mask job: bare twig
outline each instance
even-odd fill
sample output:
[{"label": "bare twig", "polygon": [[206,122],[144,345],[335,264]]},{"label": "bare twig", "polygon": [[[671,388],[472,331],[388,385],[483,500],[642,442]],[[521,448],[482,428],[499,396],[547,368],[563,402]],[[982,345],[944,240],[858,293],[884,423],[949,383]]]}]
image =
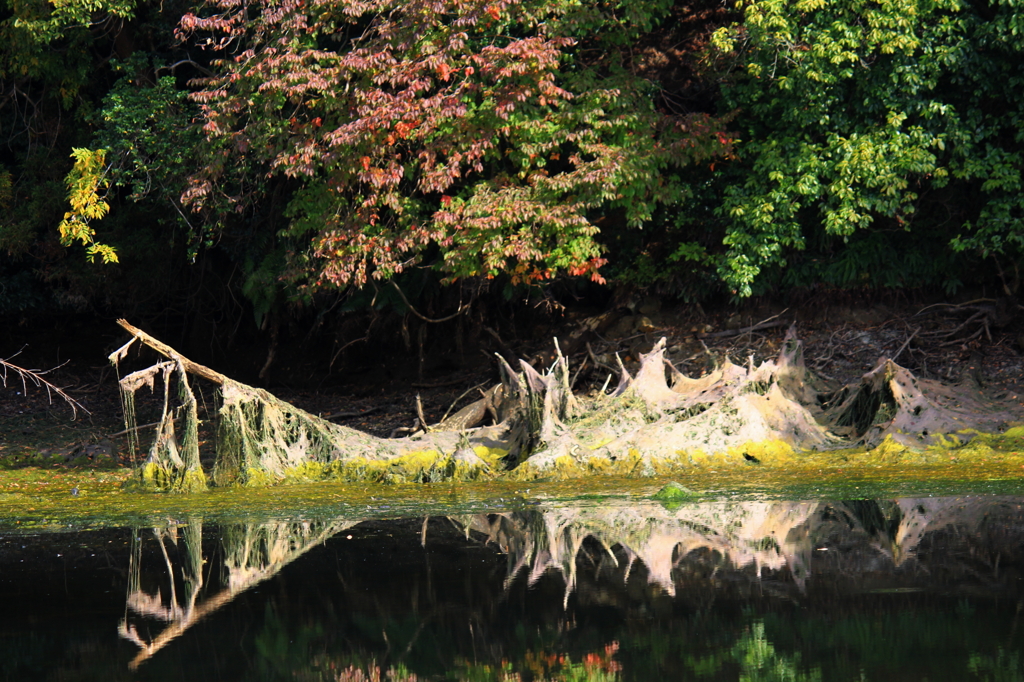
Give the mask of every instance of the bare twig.
[{"label": "bare twig", "polygon": [[919,326],[906,340],[902,345],[890,359],[895,362],[896,360],[901,354],[909,345],[921,330]]},{"label": "bare twig", "polygon": [[994,303],[996,299],[981,298],[957,304],[945,303],[938,303],[927,306],[915,313],[915,317],[920,315],[929,309],[943,307],[956,309],[971,306],[978,303]]},{"label": "bare twig", "polygon": [[[926,337],[933,339],[949,339],[966,328],[972,323],[987,315],[987,311],[981,310],[968,317],[964,322],[951,330],[941,330],[930,332],[925,332],[920,335]],[[981,333],[980,331],[967,338],[973,338]],[[955,340],[949,343],[955,343]]]},{"label": "bare twig", "polygon": [[415,309],[408,300],[396,282],[392,281],[391,283],[401,299],[413,314],[424,321],[430,323],[441,323],[453,319],[469,309],[472,304],[472,300],[466,304],[461,304],[458,310],[454,313],[446,317],[434,319],[426,317]]},{"label": "bare twig", "polygon": [[[110,438],[126,435],[147,428],[159,426],[164,422],[161,421],[135,426],[109,435]],[[175,417],[171,421],[176,423],[180,421],[180,417]]]},{"label": "bare twig", "polygon": [[408,385],[415,388],[425,388],[429,389],[434,388],[442,388],[463,383],[470,377],[464,376],[461,377],[455,378],[450,380],[433,382],[410,382]]},{"label": "bare twig", "polygon": [[420,394],[416,393],[415,404],[417,416],[421,428],[425,433],[429,433],[430,429],[425,417]]},{"label": "bare twig", "polygon": [[[439,423],[443,423],[448,418],[452,411],[459,402],[472,391],[486,384],[480,383],[466,390],[451,404]],[[422,408],[421,404],[418,404],[418,411],[422,413]]]},{"label": "bare twig", "polygon": [[816,370],[819,370],[834,357],[837,349],[835,342],[835,337],[844,331],[845,331],[845,328],[834,331],[831,335],[829,339],[826,353],[819,356],[809,363],[809,366]]},{"label": "bare twig", "polygon": [[608,365],[599,361],[596,356],[594,352],[590,343],[586,342],[586,347],[589,359],[594,363],[595,367],[604,369],[609,372],[614,373],[615,369]]},{"label": "bare twig", "polygon": [[24,347],[8,359],[0,358],[0,381],[6,389],[8,382],[9,373],[13,372],[15,380],[20,380],[23,394],[27,394],[27,385],[31,384],[38,388],[45,388],[50,405],[53,401],[53,395],[55,394],[65,401],[71,408],[73,413],[72,419],[76,419],[78,410],[91,414],[87,409],[63,390],[41,376],[64,366],[66,362],[47,370],[31,370],[12,364],[9,360],[21,353]]},{"label": "bare twig", "polygon": [[572,378],[569,385],[570,389],[574,387],[580,375],[587,365],[588,359],[586,356],[584,356],[575,374]]},{"label": "bare twig", "polygon": [[330,420],[339,419],[345,419],[364,416],[378,412],[385,408],[381,405],[361,411],[357,410],[347,411],[332,412],[320,415],[322,419]]},{"label": "bare twig", "polygon": [[369,335],[350,341],[342,346],[333,354],[330,362],[328,371],[331,371],[336,360],[341,353],[346,349],[356,343],[368,341],[369,339]]},{"label": "bare twig", "polygon": [[750,326],[733,330],[726,330],[717,332],[697,334],[697,339],[710,338],[722,338],[741,335],[756,331],[787,325],[789,322],[785,320],[776,320],[775,318],[787,311],[781,313],[766,320]]}]

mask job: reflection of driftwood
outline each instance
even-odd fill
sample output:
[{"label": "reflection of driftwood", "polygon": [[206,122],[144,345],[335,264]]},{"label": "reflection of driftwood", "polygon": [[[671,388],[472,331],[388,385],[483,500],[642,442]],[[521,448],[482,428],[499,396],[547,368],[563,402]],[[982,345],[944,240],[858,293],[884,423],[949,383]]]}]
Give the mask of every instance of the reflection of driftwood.
[{"label": "reflection of driftwood", "polygon": [[140,588],[141,556],[141,541],[136,539],[130,568],[128,608],[139,615],[168,623],[155,638],[146,642],[140,635],[137,628],[125,619],[119,624],[118,631],[121,636],[137,645],[141,649],[128,666],[133,670],[209,614],[219,609],[243,592],[279,573],[284,567],[333,535],[361,521],[357,520],[336,519],[329,522],[270,522],[259,524],[242,524],[222,529],[225,554],[225,588],[201,601],[203,555],[201,545],[202,521],[192,519],[185,527],[185,561],[180,570],[187,586],[183,601],[177,598],[174,565],[166,550],[165,539],[176,541],[176,528],[153,530],[165,561],[169,583],[169,598],[166,604],[160,594],[148,594]]},{"label": "reflection of driftwood", "polygon": [[807,578],[810,548],[807,538],[790,532],[806,523],[817,507],[815,502],[720,502],[686,505],[671,511],[657,502],[638,502],[627,507],[587,508],[560,507],[496,515],[471,517],[466,523],[468,528],[483,533],[509,555],[508,584],[525,570],[531,585],[550,569],[560,572],[566,580],[566,601],[575,588],[577,556],[586,539],[591,537],[607,550],[610,562],[618,564],[613,547],[626,557],[626,565],[618,565],[625,581],[636,563],[646,566],[649,581],[670,594],[676,593],[672,571],[682,558],[699,549],[706,549],[723,557],[735,566],[755,565],[759,575],[761,568],[777,570],[789,568],[800,585]]},{"label": "reflection of driftwood", "polygon": [[671,509],[652,501],[600,508],[559,505],[525,511],[452,519],[470,531],[478,532],[508,555],[507,586],[524,573],[530,586],[551,570],[563,575],[566,601],[577,586],[579,557],[588,538],[606,550],[608,561],[626,582],[638,561],[646,568],[648,582],[673,595],[686,579],[675,569],[693,553],[716,556],[733,569],[753,568],[752,577],[759,580],[763,569],[789,573],[796,591],[802,592],[818,561],[826,561],[835,570],[834,543],[857,548],[875,573],[886,564],[893,571],[913,559],[924,536],[954,527],[967,538],[990,526],[997,515],[1011,512],[1019,524],[1019,500],[984,496],[841,502],[712,502],[685,504]]}]

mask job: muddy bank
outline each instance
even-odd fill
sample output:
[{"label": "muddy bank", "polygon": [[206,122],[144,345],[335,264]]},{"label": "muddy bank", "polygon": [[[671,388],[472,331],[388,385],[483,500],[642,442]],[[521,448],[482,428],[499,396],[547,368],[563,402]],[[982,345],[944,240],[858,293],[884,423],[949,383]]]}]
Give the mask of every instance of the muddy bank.
[{"label": "muddy bank", "polygon": [[[651,351],[658,338],[666,337],[665,358],[687,376],[699,378],[727,359],[740,366],[777,357],[789,321],[797,321],[807,367],[832,388],[851,382],[873,368],[879,357],[887,354],[920,378],[980,382],[993,399],[1022,403],[1024,362],[1017,348],[1016,327],[1000,329],[973,318],[982,302],[964,306],[842,308],[837,306],[814,306],[796,311],[764,306],[741,312],[704,313],[697,307],[672,307],[650,300],[612,311],[568,310],[532,330],[498,340],[484,332],[477,347],[461,349],[467,361],[459,363],[456,352],[433,351],[432,368],[421,378],[413,366],[405,374],[362,372],[348,376],[340,355],[333,371],[322,372],[322,390],[301,389],[280,383],[269,387],[274,394],[312,414],[325,416],[332,422],[377,436],[404,435],[418,420],[417,394],[426,420],[436,424],[479,398],[479,391],[498,380],[496,352],[527,358],[531,365],[543,369],[551,360],[554,348],[551,338],[558,337],[572,368],[572,384],[577,395],[593,395],[610,376],[617,382],[618,360],[635,375],[641,354]],[[60,466],[100,466],[129,463],[115,374],[101,365],[98,358],[80,356],[50,376],[92,412],[72,422],[61,403],[48,404],[45,392],[0,389],[0,418],[5,436],[0,442],[0,456],[9,463]],[[138,423],[151,423],[159,417],[161,398],[140,395]],[[200,415],[213,406],[212,392],[199,385]],[[27,366],[47,366],[47,360],[32,357],[29,346]],[[112,329],[107,347],[120,340]],[[137,364],[145,364],[152,356],[138,355]]]}]

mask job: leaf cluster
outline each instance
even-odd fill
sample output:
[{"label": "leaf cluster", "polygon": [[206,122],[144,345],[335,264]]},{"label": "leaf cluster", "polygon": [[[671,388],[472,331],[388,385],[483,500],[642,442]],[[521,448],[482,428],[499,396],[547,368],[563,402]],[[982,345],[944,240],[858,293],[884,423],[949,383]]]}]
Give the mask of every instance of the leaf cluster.
[{"label": "leaf cluster", "polygon": [[595,218],[620,209],[631,227],[643,226],[658,205],[677,203],[683,193],[665,172],[728,150],[728,140],[707,115],[670,116],[654,108],[650,84],[631,75],[613,50],[590,56],[649,28],[666,9],[664,1],[631,3],[621,19],[611,6],[584,7],[572,2],[462,0],[402,2],[289,2],[243,7],[230,2],[209,3],[203,15],[186,15],[180,29],[191,36],[204,35],[223,55],[195,97],[203,110],[209,163],[192,180],[184,199],[200,211],[223,212],[256,198],[244,190],[253,175],[291,178],[297,182],[283,236],[312,246],[292,255],[292,278],[308,287],[360,285],[372,278],[388,278],[418,263],[436,267],[449,279],[510,275],[514,283],[544,280],[560,272],[603,281],[598,269],[606,262]]},{"label": "leaf cluster", "polygon": [[782,265],[819,233],[847,240],[857,231],[932,230],[941,211],[948,229],[938,237],[958,250],[974,249],[1020,261],[1024,231],[1020,179],[1023,157],[1020,13],[1011,3],[977,7],[950,0],[829,3],[813,0],[791,3],[775,0],[741,2],[742,20],[714,34],[715,57],[724,80],[722,105],[738,111],[741,162],[722,191],[721,215],[729,221],[724,240],[728,252],[720,267],[721,276],[739,295],[747,295],[764,269]]}]

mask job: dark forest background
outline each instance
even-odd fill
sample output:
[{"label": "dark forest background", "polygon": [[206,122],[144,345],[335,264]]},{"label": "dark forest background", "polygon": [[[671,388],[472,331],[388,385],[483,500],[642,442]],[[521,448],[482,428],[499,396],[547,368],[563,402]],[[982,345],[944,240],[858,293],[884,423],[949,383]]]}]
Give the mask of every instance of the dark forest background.
[{"label": "dark forest background", "polygon": [[627,307],[647,298],[708,306],[763,300],[810,302],[927,296],[1002,298],[1016,311],[1024,256],[1024,9],[1017,2],[760,0],[721,2],[526,0],[161,0],[1,0],[0,21],[0,312],[7,354],[33,328],[61,338],[66,347],[115,337],[117,316],[154,329],[197,359],[227,363],[248,378],[268,370],[278,344],[328,340],[324,358],[413,347],[429,327],[455,344],[541,322],[566,306]]}]

